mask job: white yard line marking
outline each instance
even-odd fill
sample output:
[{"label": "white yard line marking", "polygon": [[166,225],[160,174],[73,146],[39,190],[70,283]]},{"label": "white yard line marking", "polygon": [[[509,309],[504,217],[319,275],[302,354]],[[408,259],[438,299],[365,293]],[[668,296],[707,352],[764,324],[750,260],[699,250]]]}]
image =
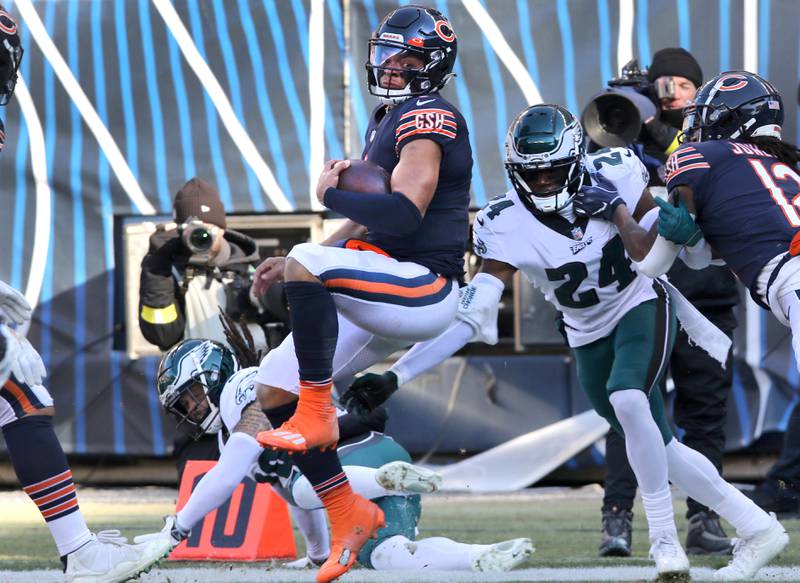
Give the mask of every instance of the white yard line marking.
[{"label": "white yard line marking", "polygon": [[[481,573],[450,571],[410,572],[381,572],[355,568],[341,579],[343,583],[373,583],[390,582],[405,583],[418,582],[422,583],[496,582],[518,581],[531,582],[556,581],[631,581],[652,580],[655,575],[655,567],[624,566],[620,567],[544,568],[536,569],[523,569],[502,573]],[[263,563],[256,566],[248,567],[192,568],[156,569],[140,577],[141,583],[151,583],[167,581],[174,583],[195,583],[199,581],[212,581],[219,583],[279,582],[286,583],[306,583],[315,581],[316,571],[308,570],[273,569],[266,570]],[[63,574],[58,570],[18,571],[0,571],[0,580],[6,583],[28,583],[33,580],[39,583],[54,583],[63,581]],[[756,581],[797,581],[800,577],[800,566],[766,567],[759,571]],[[714,570],[707,568],[692,568],[691,573],[692,581],[710,581]]]}]

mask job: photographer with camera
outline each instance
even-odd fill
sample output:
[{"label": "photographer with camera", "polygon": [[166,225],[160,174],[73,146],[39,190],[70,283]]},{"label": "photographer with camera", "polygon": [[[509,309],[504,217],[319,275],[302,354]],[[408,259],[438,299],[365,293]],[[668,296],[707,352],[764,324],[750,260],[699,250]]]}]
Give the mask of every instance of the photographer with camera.
[{"label": "photographer with camera", "polygon": [[[694,57],[683,48],[664,48],[655,53],[649,71],[640,71],[634,62],[626,66],[621,77],[610,82],[610,89],[596,96],[583,113],[589,136],[601,146],[630,146],[650,170],[649,187],[654,195],[666,195],[663,166],[671,152],[677,147],[682,124],[682,110],[693,98],[702,81],[702,71]],[[674,422],[683,432],[682,442],[706,456],[721,471],[727,398],[731,389],[733,366],[730,354],[725,369],[704,351],[690,343],[685,331],[679,330],[670,361],[670,372],[675,385]],[[611,431],[606,438],[607,475],[602,513],[602,538],[599,550],[600,556],[627,556],[631,555],[632,509],[637,483],[627,460],[624,439]],[[711,266],[701,270],[692,270],[681,262],[676,262],[668,274],[669,279],[698,310],[720,329],[730,336],[737,324],[734,309],[739,299],[736,280],[727,267]],[[686,516],[689,522],[686,545],[689,554],[731,554],[732,543],[721,527],[718,515],[689,497]]]},{"label": "photographer with camera", "polygon": [[225,342],[224,332],[218,318],[220,307],[229,313],[246,311],[241,302],[248,302],[247,294],[251,280],[252,268],[260,262],[256,241],[241,233],[227,229],[225,212],[217,190],[202,179],[192,178],[177,193],[173,203],[173,212],[176,225],[159,225],[150,239],[150,249],[142,262],[139,322],[142,333],[147,340],[165,351],[184,338],[204,338]]},{"label": "photographer with camera", "polygon": [[[141,263],[139,325],[144,338],[164,351],[184,339],[199,338],[226,342],[224,330],[219,319],[220,308],[237,320],[243,313],[249,322],[253,311],[258,318],[259,312],[250,302],[248,294],[255,266],[261,263],[256,241],[241,233],[227,229],[226,214],[217,190],[201,178],[192,178],[178,191],[173,202],[173,214],[176,224],[159,225],[151,237],[149,251]],[[217,437],[209,435],[197,440],[187,435],[179,435],[174,444],[174,454],[177,459],[179,478],[188,459],[218,459]],[[250,329],[260,347],[267,345],[262,325],[250,325]]]}]

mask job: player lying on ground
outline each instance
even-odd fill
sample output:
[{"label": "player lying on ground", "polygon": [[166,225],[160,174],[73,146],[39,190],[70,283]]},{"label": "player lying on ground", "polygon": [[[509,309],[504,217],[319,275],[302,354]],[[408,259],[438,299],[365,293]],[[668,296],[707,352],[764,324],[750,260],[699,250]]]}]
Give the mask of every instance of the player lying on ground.
[{"label": "player lying on ground", "polygon": [[527,109],[513,121],[506,141],[506,167],[514,189],[494,199],[475,217],[473,248],[484,259],[480,272],[462,292],[458,318],[441,337],[412,347],[385,375],[364,375],[343,398],[347,404],[369,408],[383,401],[393,391],[392,381],[403,383],[452,354],[472,339],[496,343],[496,315],[504,283],[518,269],[561,311],[568,341],[575,354],[579,379],[595,410],[625,437],[628,458],[638,481],[649,529],[651,552],[659,573],[685,573],[690,565],[677,537],[669,481],[728,520],[741,537],[730,566],[715,572],[716,579],[731,580],[751,576],[789,542],[782,526],[724,480],[705,457],[675,440],[667,423],[658,386],[664,374],[675,333],[677,313],[689,336],[723,363],[729,347],[727,339],[666,282],[652,279],[636,271],[625,251],[635,256],[636,251],[624,245],[617,225],[607,221],[618,207],[632,209],[633,220],[657,214],[642,163],[627,149],[612,149],[585,156],[581,126],[567,110],[559,106],[539,105]]},{"label": "player lying on ground", "polygon": [[[463,256],[467,242],[472,156],[466,124],[458,110],[438,93],[451,78],[457,50],[456,36],[446,18],[434,9],[410,5],[396,9],[382,21],[369,42],[368,83],[370,92],[384,102],[371,115],[362,156],[391,174],[391,193],[352,192],[337,188],[339,174],[348,166],[348,161],[329,161],[319,179],[316,194],[321,203],[349,219],[337,238],[326,245],[308,243],[295,246],[287,258],[270,258],[258,267],[253,292],[262,294],[270,283],[283,278],[291,313],[292,336],[280,347],[291,354],[292,370],[258,372],[259,401],[275,429],[258,437],[263,446],[308,453],[294,460],[316,488],[327,509],[332,531],[332,549],[329,561],[320,568],[318,581],[329,581],[343,574],[354,561],[359,549],[383,523],[379,507],[353,494],[334,450],[322,451],[336,444],[338,426],[330,395],[333,378],[343,366],[366,368],[401,347],[436,336],[450,324],[457,308],[457,280],[463,275]],[[365,238],[373,250],[359,250],[345,240]]]},{"label": "player lying on ground", "polygon": [[[199,482],[185,506],[174,516],[168,517],[162,532],[135,537],[137,542],[159,543],[166,553],[190,534],[191,529],[211,511],[229,499],[232,492],[245,477],[273,484],[278,492],[290,505],[293,517],[306,540],[307,560],[295,562],[292,566],[320,565],[327,559],[330,549],[327,524],[321,502],[307,478],[303,476],[286,453],[262,449],[255,439],[256,434],[271,427],[258,403],[254,381],[258,367],[238,368],[236,358],[226,347],[213,341],[187,340],[170,350],[163,358],[158,373],[159,399],[166,410],[196,430],[196,434],[219,433],[221,454],[219,461]],[[465,544],[440,537],[416,541],[416,527],[421,511],[419,494],[437,490],[442,479],[433,472],[411,465],[408,453],[392,439],[382,434],[385,411],[362,418],[348,414],[338,418],[341,442],[338,451],[344,470],[357,493],[373,500],[385,512],[387,523],[359,552],[358,559],[363,566],[376,569],[471,569],[482,571],[512,569],[533,552],[529,539],[516,539],[492,545]]]},{"label": "player lying on ground", "polygon": [[[372,500],[384,510],[387,526],[378,531],[378,537],[369,541],[359,552],[358,561],[365,567],[380,570],[449,570],[508,571],[521,563],[534,552],[530,539],[520,538],[493,544],[465,544],[443,537],[435,537],[417,540],[417,526],[421,513],[420,497],[416,495],[402,497],[392,493]],[[360,466],[362,470],[376,468],[375,480],[384,485],[401,483],[400,474],[405,471],[418,472],[422,469],[407,465],[411,460],[407,451],[390,437],[375,431],[345,438],[344,418],[340,417],[341,438],[337,452],[345,469]],[[273,483],[287,502],[310,509],[322,507],[309,483],[291,463],[293,459],[285,452],[270,452],[275,459]],[[324,549],[328,536],[323,514],[320,521],[315,521],[312,528],[302,529],[308,549]],[[327,552],[319,552],[316,556],[309,552],[307,557],[286,566],[299,568],[321,563],[327,556]],[[405,477],[408,492],[414,484],[412,473]]]}]

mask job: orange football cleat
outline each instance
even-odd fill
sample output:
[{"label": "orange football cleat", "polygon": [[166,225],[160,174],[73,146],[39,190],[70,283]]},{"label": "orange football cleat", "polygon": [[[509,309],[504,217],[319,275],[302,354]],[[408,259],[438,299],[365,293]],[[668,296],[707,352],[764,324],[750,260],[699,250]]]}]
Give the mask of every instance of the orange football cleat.
[{"label": "orange football cleat", "polygon": [[336,504],[326,505],[331,526],[331,550],[328,558],[318,571],[317,578],[317,583],[328,583],[338,578],[348,571],[356,561],[358,553],[370,538],[376,538],[378,530],[386,525],[384,513],[376,504],[354,493],[347,487],[350,493],[346,504]]},{"label": "orange football cleat", "polygon": [[319,447],[323,449],[335,446],[339,438],[339,430],[335,407],[331,404],[330,389],[305,388],[301,385],[297,408],[293,416],[278,428],[258,433],[256,439],[262,447],[284,450],[293,453],[304,453],[309,449]]}]

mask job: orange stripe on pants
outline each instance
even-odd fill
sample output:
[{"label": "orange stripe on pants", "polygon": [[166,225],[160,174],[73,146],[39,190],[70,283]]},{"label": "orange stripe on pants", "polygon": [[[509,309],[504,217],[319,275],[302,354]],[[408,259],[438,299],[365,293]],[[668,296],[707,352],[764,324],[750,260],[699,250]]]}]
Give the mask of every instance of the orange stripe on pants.
[{"label": "orange stripe on pants", "polygon": [[36,409],[18,385],[9,379],[4,386],[5,389],[12,394],[21,405],[25,413],[31,413],[36,411]]},{"label": "orange stripe on pants", "polygon": [[372,282],[347,278],[340,278],[330,279],[324,282],[326,287],[343,288],[378,294],[392,295],[401,297],[416,298],[434,294],[440,291],[447,283],[447,279],[441,276],[432,283],[414,288],[410,288],[394,284],[376,282]]}]

